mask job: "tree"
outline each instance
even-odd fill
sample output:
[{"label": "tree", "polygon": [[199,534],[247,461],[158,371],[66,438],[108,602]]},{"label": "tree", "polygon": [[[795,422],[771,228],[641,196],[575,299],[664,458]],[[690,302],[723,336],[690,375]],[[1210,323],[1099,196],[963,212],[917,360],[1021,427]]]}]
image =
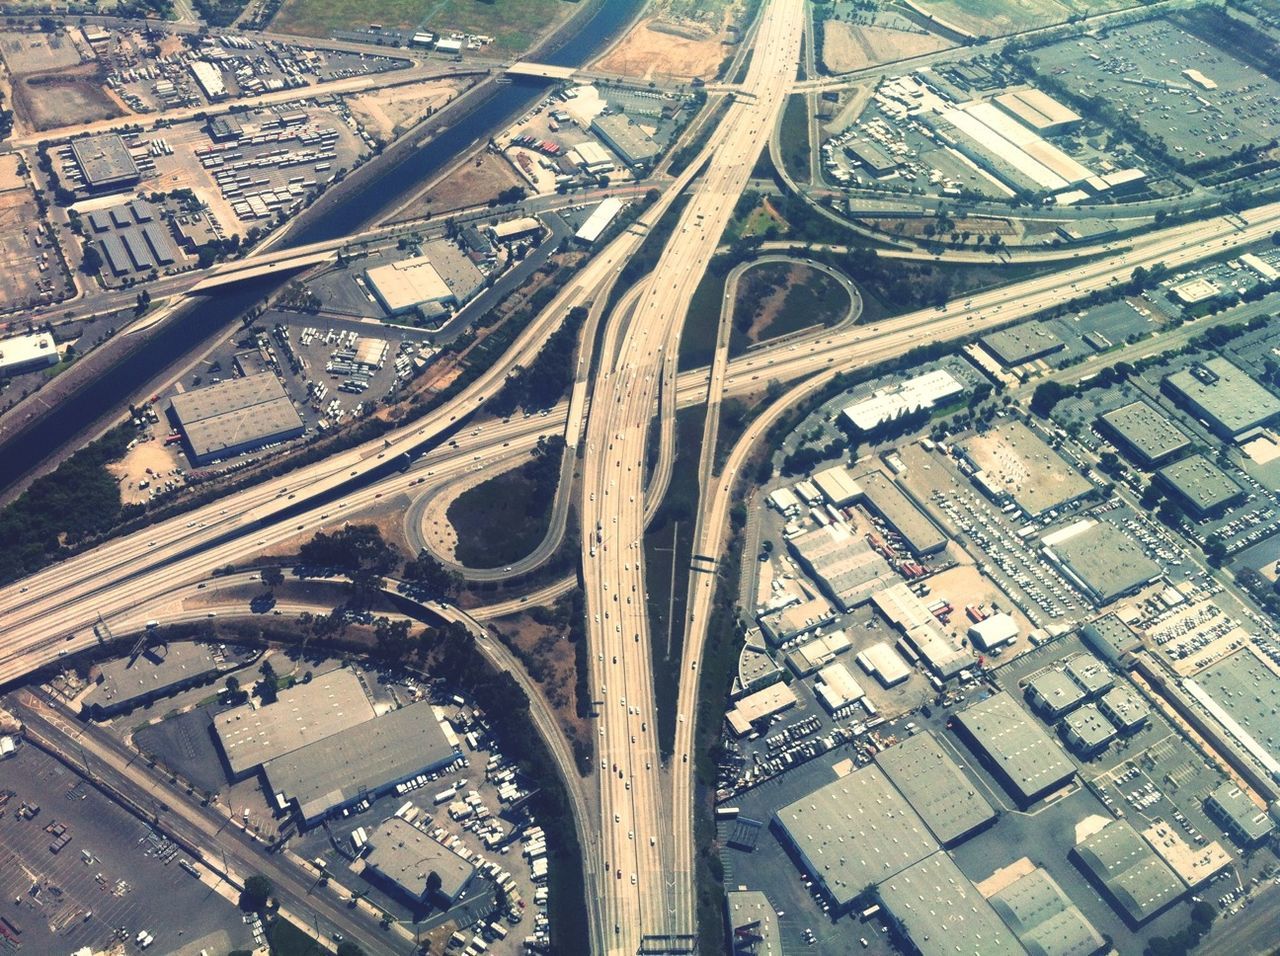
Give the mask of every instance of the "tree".
[{"label": "tree", "polygon": [[414,583],[415,589],[433,598],[445,598],[451,596],[457,588],[458,578],[448,570],[435,558],[424,549],[416,559],[406,562],[403,573],[404,580]]},{"label": "tree", "polygon": [[338,946],[336,950],[337,956],[366,956],[364,950],[356,944],[352,942],[344,940]]},{"label": "tree", "polygon": [[241,909],[247,912],[262,912],[266,907],[268,901],[274,891],[274,886],[270,879],[260,874],[255,874],[247,879],[240,895],[239,904]]},{"label": "tree", "polygon": [[284,575],[281,569],[277,567],[267,567],[262,570],[261,575],[262,582],[270,589],[280,586],[284,581]]}]

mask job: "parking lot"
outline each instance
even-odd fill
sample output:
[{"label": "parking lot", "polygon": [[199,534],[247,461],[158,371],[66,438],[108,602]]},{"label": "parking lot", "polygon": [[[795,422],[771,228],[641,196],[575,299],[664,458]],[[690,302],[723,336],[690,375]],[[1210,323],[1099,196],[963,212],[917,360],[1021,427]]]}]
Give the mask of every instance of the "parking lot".
[{"label": "parking lot", "polygon": [[[124,953],[138,952],[137,935],[145,930],[155,937],[156,952],[195,955],[203,949],[220,953],[253,946],[253,935],[236,907],[179,866],[186,858],[177,848],[121,809],[55,759],[29,745],[0,765],[5,794],[11,794],[0,818],[0,886],[4,916],[21,929],[20,943],[28,953],[70,952],[84,945],[103,950],[119,941]],[[69,838],[56,854],[49,847]],[[181,926],[173,920],[175,912],[183,914]],[[40,811],[20,811],[24,804]]]}]

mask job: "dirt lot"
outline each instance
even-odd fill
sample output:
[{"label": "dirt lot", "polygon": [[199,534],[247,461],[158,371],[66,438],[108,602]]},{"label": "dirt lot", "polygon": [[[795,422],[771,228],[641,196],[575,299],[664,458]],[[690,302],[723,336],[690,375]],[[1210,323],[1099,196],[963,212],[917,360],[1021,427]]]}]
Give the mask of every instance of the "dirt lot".
[{"label": "dirt lot", "polygon": [[727,36],[724,30],[714,34],[708,30],[700,30],[654,18],[645,18],[628,35],[594,65],[593,69],[625,76],[646,79],[657,76],[712,79],[731,48],[723,42]]},{"label": "dirt lot", "polygon": [[369,133],[384,142],[389,142],[424,118],[439,110],[454,98],[465,85],[460,82],[428,82],[397,87],[374,93],[361,94],[348,99],[348,103],[356,117]]},{"label": "dirt lot", "polygon": [[45,34],[41,33],[7,32],[0,34],[0,53],[9,69],[15,76],[19,76],[75,66],[81,62],[80,53],[65,33]]},{"label": "dirt lot", "polygon": [[822,50],[823,61],[828,70],[834,73],[845,73],[873,65],[890,62],[946,48],[953,44],[941,37],[923,31],[913,32],[876,26],[855,25],[842,21],[832,20],[825,23]]},{"label": "dirt lot", "polygon": [[525,184],[501,156],[483,150],[427,191],[416,196],[395,214],[394,221],[402,221],[421,217],[427,214],[438,215],[453,210],[487,202],[508,187]]},{"label": "dirt lot", "polygon": [[127,111],[103,88],[98,65],[90,63],[64,70],[29,75],[15,82],[14,103],[17,116],[25,127],[34,131],[43,131],[126,115]]},{"label": "dirt lot", "polygon": [[178,455],[177,446],[166,446],[159,440],[138,443],[120,461],[106,465],[110,473],[120,478],[119,486],[123,504],[149,502],[150,488],[138,488],[139,483],[148,480],[154,484],[157,476],[166,474],[183,463]]}]

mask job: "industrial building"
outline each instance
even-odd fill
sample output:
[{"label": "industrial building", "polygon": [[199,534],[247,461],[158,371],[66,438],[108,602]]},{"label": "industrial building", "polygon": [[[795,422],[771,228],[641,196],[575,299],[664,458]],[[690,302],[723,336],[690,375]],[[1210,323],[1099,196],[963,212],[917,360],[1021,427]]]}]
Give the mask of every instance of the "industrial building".
[{"label": "industrial building", "polygon": [[773,905],[765,894],[759,891],[736,890],[727,892],[725,898],[730,941],[728,949],[730,956],[782,956],[783,952],[778,915]]},{"label": "industrial building", "polygon": [[1030,718],[1007,692],[1000,692],[967,708],[956,715],[955,724],[1010,792],[1024,806],[1065,784],[1074,775],[1074,769],[1056,742]]},{"label": "industrial building", "polygon": [[1005,419],[994,428],[966,439],[959,447],[973,471],[971,478],[982,493],[997,502],[1013,501],[1028,518],[1037,518],[1093,493],[1096,488],[1025,423],[1017,419]]},{"label": "industrial building", "polygon": [[937,619],[920,598],[903,582],[898,582],[873,594],[872,600],[877,610],[903,635],[903,639],[936,675],[944,680],[950,679],[976,663],[976,659],[970,651],[943,631]]},{"label": "industrial building", "polygon": [[118,134],[106,133],[72,140],[70,148],[85,187],[89,192],[107,192],[133,185],[140,181],[140,172],[127,146]]},{"label": "industrial building", "polygon": [[1190,448],[1191,442],[1170,420],[1144,400],[1139,400],[1098,416],[1099,429],[1134,463],[1146,469],[1156,468],[1175,459]]},{"label": "industrial building", "polygon": [[848,707],[865,697],[865,693],[843,661],[835,661],[819,669],[814,688],[815,696],[830,714],[837,715],[843,712]]},{"label": "industrial building", "polygon": [[1065,349],[1065,342],[1041,323],[1029,322],[994,332],[981,338],[980,342],[984,349],[1006,368],[1013,368]]},{"label": "industrial building", "polygon": [[1280,413],[1280,400],[1225,358],[1214,357],[1167,376],[1163,381],[1165,389],[1181,404],[1196,416],[1204,420],[1222,438],[1238,442],[1253,437],[1268,423]]},{"label": "industrial building", "polygon": [[1247,794],[1231,781],[1226,781],[1208,795],[1205,801],[1205,810],[1224,830],[1231,839],[1242,848],[1249,848],[1259,845],[1275,830],[1275,824],[1268,812],[1258,807]]},{"label": "industrial building", "polygon": [[1066,660],[1066,674],[1081,688],[1087,700],[1094,700],[1114,686],[1114,677],[1109,669],[1093,655],[1086,653],[1079,653]]},{"label": "industrial building", "polygon": [[536,217],[526,216],[500,222],[490,227],[490,233],[494,240],[500,243],[508,243],[521,239],[540,235],[542,228],[542,223]]},{"label": "industrial building", "polygon": [[726,721],[736,738],[749,734],[755,722],[762,720],[789,708],[797,703],[797,697],[788,684],[778,681],[737,700],[735,706],[726,713]]},{"label": "industrial building", "polygon": [[212,103],[225,99],[228,94],[221,71],[215,64],[205,60],[195,60],[190,62],[189,67],[192,76],[207,100]]},{"label": "industrial building", "polygon": [[901,164],[898,160],[884,151],[880,146],[869,140],[854,140],[844,145],[844,150],[847,156],[862,166],[874,177],[882,177],[890,174]]},{"label": "industrial building", "polygon": [[1032,677],[1026,684],[1025,692],[1028,700],[1035,710],[1047,720],[1054,721],[1085,701],[1086,696],[1083,690],[1062,670],[1050,667]]},{"label": "industrial building", "polygon": [[11,377],[57,364],[60,359],[54,336],[47,332],[36,332],[0,340],[0,378]]},{"label": "industrial building", "polygon": [[991,905],[1017,937],[1029,953],[1038,956],[1094,956],[1108,948],[1107,941],[1043,868],[1035,867],[1005,885],[990,896]]},{"label": "industrial building", "polygon": [[844,524],[831,523],[789,539],[788,544],[798,562],[843,612],[866,602],[873,592],[897,577],[885,558],[862,537],[855,534]]},{"label": "industrial building", "polygon": [[1141,925],[1179,898],[1185,887],[1170,867],[1157,855],[1128,821],[1121,819],[1111,821],[1076,845],[1072,852],[1077,861],[1105,893],[1111,903],[1132,926]]},{"label": "industrial building", "polygon": [[620,157],[625,165],[634,168],[648,166],[656,157],[660,151],[656,142],[640,127],[629,119],[624,113],[599,114],[592,120],[590,128],[602,141]]},{"label": "industrial building", "polygon": [[1083,519],[1042,539],[1044,554],[1098,606],[1106,606],[1119,598],[1133,593],[1159,579],[1163,572],[1145,553],[1138,543],[1111,524],[1102,520]]},{"label": "industrial building", "polygon": [[613,156],[595,141],[588,140],[575,146],[569,150],[568,157],[569,161],[580,167],[583,171],[591,175],[595,175],[611,171],[616,167]]},{"label": "industrial building", "polygon": [[743,646],[739,655],[737,673],[734,686],[731,691],[731,698],[736,699],[780,681],[783,677],[782,669],[767,652],[766,646],[759,628],[750,628],[745,635]]},{"label": "industrial building", "polygon": [[113,276],[120,278],[135,273],[144,273],[174,265],[178,257],[168,230],[160,223],[155,205],[144,199],[133,199],[112,207],[88,212],[84,219],[87,224],[88,237],[97,242],[105,264]]},{"label": "industrial building", "polygon": [[988,616],[970,626],[968,630],[968,637],[972,644],[981,651],[988,652],[995,648],[1012,643],[1017,639],[1019,632],[1018,625],[1012,616],[1004,611]]},{"label": "industrial building", "polygon": [[218,673],[221,664],[210,646],[200,643],[185,641],[151,646],[137,654],[104,662],[99,666],[95,686],[82,702],[82,711],[99,720],[129,711],[167,695],[208,680]]},{"label": "industrial building", "polygon": [[1244,499],[1245,490],[1204,455],[1196,454],[1159,469],[1156,473],[1156,477],[1172,498],[1179,503],[1193,516],[1198,519],[1216,515]]},{"label": "industrial building", "polygon": [[837,465],[812,474],[811,479],[828,503],[838,508],[843,508],[857,501],[864,494],[861,486],[844,465]]},{"label": "industrial building", "polygon": [[390,315],[399,315],[421,306],[430,304],[460,306],[470,300],[484,285],[484,276],[468,257],[448,243],[436,242],[427,245],[420,256],[378,266],[366,271],[365,278],[369,288]]},{"label": "industrial building", "polygon": [[891,386],[877,390],[871,395],[843,409],[842,414],[859,430],[866,433],[909,414],[932,408],[936,404],[958,396],[964,392],[965,386],[944,369],[938,369]]},{"label": "industrial building", "polygon": [[980,956],[1024,956],[1025,951],[989,903],[977,890],[945,852],[937,852],[883,881],[878,889],[878,897],[897,927],[899,936],[920,956],[954,956],[961,954]]},{"label": "industrial building", "polygon": [[774,823],[780,835],[794,850],[803,868],[818,881],[839,914],[871,884],[879,883],[935,852],[940,847],[924,822],[877,765],[867,765],[829,783],[775,812]]},{"label": "industrial building", "polygon": [[818,636],[792,649],[787,655],[787,662],[792,671],[799,677],[807,677],[833,661],[841,654],[847,652],[852,646],[845,631],[837,630],[827,634]]},{"label": "industrial building", "polygon": [[1116,614],[1112,613],[1100,617],[1082,626],[1080,633],[1084,641],[1097,654],[1114,666],[1125,666],[1132,658],[1132,654],[1142,647],[1141,638],[1122,620]]},{"label": "industrial building", "polygon": [[1051,135],[1067,132],[1079,125],[1082,119],[1080,115],[1039,89],[1029,88],[1023,90],[1011,91],[998,95],[993,101],[1014,118],[1030,129],[1042,135]]},{"label": "industrial building", "polygon": [[763,613],[758,620],[764,633],[775,646],[814,630],[833,621],[836,615],[836,609],[822,596],[816,596],[806,600]]},{"label": "industrial building", "polygon": [[214,717],[214,731],[234,780],[242,778],[265,762],[362,722],[373,719],[375,714],[358,676],[348,668],[339,668],[280,691],[275,702],[265,705],[251,701],[218,714]]},{"label": "industrial building", "polygon": [[931,732],[925,731],[877,753],[875,757],[876,763],[924,821],[940,844],[947,848],[957,844],[995,820],[996,811]]},{"label": "industrial building", "polygon": [[[366,861],[367,868],[379,876],[394,889],[414,903],[437,902],[445,910],[458,901],[476,872],[474,865],[401,818],[391,817],[380,824],[368,837],[369,852]],[[439,878],[440,886],[432,892],[427,886],[432,874]]]},{"label": "industrial building", "polygon": [[422,773],[430,773],[453,762],[459,755],[455,741],[451,741],[430,701],[420,701],[344,729],[263,763],[262,770],[268,794],[274,795],[277,805],[292,804],[304,826],[311,826],[336,811],[367,796],[379,795],[395,785]]},{"label": "industrial building", "polygon": [[1123,686],[1116,686],[1107,691],[1098,701],[1099,708],[1111,723],[1123,734],[1131,733],[1141,728],[1149,718],[1150,710],[1145,701],[1134,692]]},{"label": "industrial building", "polygon": [[589,246],[595,243],[616,218],[625,206],[622,200],[615,197],[607,197],[591,213],[574,235],[575,240]]},{"label": "industrial building", "polygon": [[301,436],[305,430],[302,420],[277,377],[268,371],[222,382],[176,395],[171,399],[169,411],[174,423],[182,432],[191,462],[200,465],[226,458],[276,442],[287,441]]},{"label": "industrial building", "polygon": [[890,645],[884,642],[875,642],[856,655],[859,665],[869,674],[875,677],[883,687],[888,688],[896,685],[908,679],[913,670]]},{"label": "industrial building", "polygon": [[1081,758],[1088,758],[1102,751],[1117,735],[1116,729],[1103,714],[1096,704],[1085,704],[1064,718],[1061,729],[1063,737],[1070,748]]},{"label": "industrial building", "polygon": [[858,476],[857,480],[863,491],[862,503],[873,514],[881,519],[903,542],[915,555],[923,557],[937,553],[945,549],[948,539],[927,515],[898,485],[879,471],[872,471]]}]

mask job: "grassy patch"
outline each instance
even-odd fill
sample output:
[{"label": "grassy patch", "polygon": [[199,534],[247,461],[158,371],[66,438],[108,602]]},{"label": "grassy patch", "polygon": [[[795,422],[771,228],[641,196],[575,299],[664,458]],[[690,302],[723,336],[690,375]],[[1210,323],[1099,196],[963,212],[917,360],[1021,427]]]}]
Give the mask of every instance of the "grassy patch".
[{"label": "grassy patch", "polygon": [[495,37],[494,47],[507,52],[520,52],[530,47],[539,36],[576,5],[570,0],[387,0],[286,0],[272,24],[273,30],[312,36],[328,36],[335,30],[366,29],[373,23],[388,29],[425,29],[438,33],[460,32]]},{"label": "grassy patch", "polygon": [[323,956],[327,952],[317,942],[283,918],[275,918],[270,928],[268,938],[270,953],[274,956]]},{"label": "grassy patch", "polygon": [[801,94],[792,94],[789,98],[783,115],[780,137],[781,152],[784,165],[794,180],[801,183],[809,182],[810,164],[810,152],[808,110],[805,96]]},{"label": "grassy patch", "polygon": [[714,354],[725,284],[728,270],[724,263],[713,260],[700,282],[691,299],[680,339],[678,357],[678,371],[706,366],[711,362]]},{"label": "grassy patch", "polygon": [[[743,351],[747,340],[761,342],[816,326],[832,326],[846,315],[849,307],[849,296],[839,282],[824,272],[804,266],[769,263],[748,271],[739,285],[734,317],[737,344]],[[762,282],[751,281],[758,273]],[[763,294],[766,289],[773,290],[767,295]],[[731,354],[739,354],[731,346]]]},{"label": "grassy patch", "polygon": [[692,542],[699,497],[698,466],[705,409],[698,407],[681,410],[677,415],[676,455],[670,485],[662,505],[645,535],[646,580],[649,591],[647,604],[650,633],[660,754],[669,755],[673,747],[677,699]]},{"label": "grassy patch", "polygon": [[494,477],[464,492],[448,508],[447,517],[457,534],[456,560],[467,567],[493,567],[512,563],[530,554],[545,537],[558,482],[563,440],[557,439],[539,445],[532,460],[519,467]]}]

